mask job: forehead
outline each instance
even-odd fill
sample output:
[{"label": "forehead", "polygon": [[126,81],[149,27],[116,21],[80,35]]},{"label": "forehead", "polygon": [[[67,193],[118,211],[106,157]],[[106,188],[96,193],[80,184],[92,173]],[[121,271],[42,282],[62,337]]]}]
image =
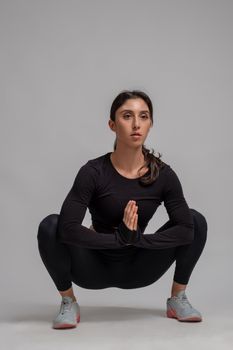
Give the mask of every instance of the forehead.
[{"label": "forehead", "polygon": [[120,113],[124,111],[125,110],[139,111],[143,110],[144,111],[148,111],[149,113],[149,109],[147,104],[144,100],[140,98],[135,98],[137,99],[130,99],[126,100],[122,106],[120,108],[119,106],[118,112]]}]

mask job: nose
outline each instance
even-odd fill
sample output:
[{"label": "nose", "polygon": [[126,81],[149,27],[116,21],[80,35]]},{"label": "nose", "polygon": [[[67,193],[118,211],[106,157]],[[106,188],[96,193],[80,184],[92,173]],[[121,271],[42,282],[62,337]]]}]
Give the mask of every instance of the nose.
[{"label": "nose", "polygon": [[140,125],[139,120],[138,118],[134,118],[133,121],[133,129],[138,129]]}]

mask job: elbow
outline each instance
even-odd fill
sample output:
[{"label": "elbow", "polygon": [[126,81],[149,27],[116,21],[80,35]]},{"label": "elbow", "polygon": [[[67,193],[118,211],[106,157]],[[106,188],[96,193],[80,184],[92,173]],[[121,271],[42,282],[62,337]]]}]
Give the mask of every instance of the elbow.
[{"label": "elbow", "polygon": [[74,225],[74,223],[68,222],[62,222],[64,223],[60,223],[57,228],[57,238],[60,243],[62,243],[78,245],[82,244],[83,239],[82,238],[79,234],[80,225]]},{"label": "elbow", "polygon": [[57,226],[57,237],[58,241],[63,242],[69,241],[71,234],[72,236],[73,227],[73,223],[72,223],[64,218],[61,214],[59,217],[59,218]]}]

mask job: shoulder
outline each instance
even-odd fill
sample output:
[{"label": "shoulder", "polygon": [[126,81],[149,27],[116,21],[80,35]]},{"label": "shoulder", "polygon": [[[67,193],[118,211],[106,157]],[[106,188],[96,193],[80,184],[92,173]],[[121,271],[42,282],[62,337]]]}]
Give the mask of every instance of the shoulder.
[{"label": "shoulder", "polygon": [[175,173],[175,171],[173,165],[172,166],[170,162],[169,164],[163,161],[162,162],[162,163],[160,167],[160,172],[167,176],[167,175]]},{"label": "shoulder", "polygon": [[166,176],[173,170],[170,164],[167,163],[163,161],[160,161],[159,166],[159,174],[161,177],[165,177]]},{"label": "shoulder", "polygon": [[95,170],[100,176],[101,170],[106,162],[106,158],[107,154],[105,154],[100,156],[99,156],[95,158],[90,159],[82,166],[85,167],[86,169],[90,169]]},{"label": "shoulder", "polygon": [[162,166],[160,168],[159,173],[160,171],[160,176],[161,180],[165,186],[165,187],[175,183],[180,182],[179,179],[178,174],[176,169],[175,171],[173,164],[169,163],[163,162]]},{"label": "shoulder", "polygon": [[178,174],[177,170],[174,170],[174,166],[166,163],[163,169],[162,176],[161,175],[162,179],[163,190],[164,196],[165,194],[168,199],[168,196],[174,196],[178,197],[183,196],[183,188],[181,183],[179,173]]},{"label": "shoulder", "polygon": [[102,173],[104,165],[106,162],[106,154],[90,159],[80,167],[78,174],[84,177],[91,177],[96,179],[100,177]]}]

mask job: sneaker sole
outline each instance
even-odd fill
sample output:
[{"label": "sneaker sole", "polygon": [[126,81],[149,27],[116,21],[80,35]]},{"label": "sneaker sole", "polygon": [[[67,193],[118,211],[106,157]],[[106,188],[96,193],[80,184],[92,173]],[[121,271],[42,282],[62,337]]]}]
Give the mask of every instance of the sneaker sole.
[{"label": "sneaker sole", "polygon": [[80,315],[78,315],[77,318],[77,324],[69,324],[63,323],[55,325],[54,324],[52,328],[55,329],[63,329],[72,328],[76,328],[78,323],[80,322]]},{"label": "sneaker sole", "polygon": [[185,318],[179,318],[176,313],[176,311],[171,308],[170,307],[167,311],[167,317],[170,318],[174,318],[178,320],[178,321],[185,322],[201,322],[202,320],[202,318],[198,316],[189,317]]}]

